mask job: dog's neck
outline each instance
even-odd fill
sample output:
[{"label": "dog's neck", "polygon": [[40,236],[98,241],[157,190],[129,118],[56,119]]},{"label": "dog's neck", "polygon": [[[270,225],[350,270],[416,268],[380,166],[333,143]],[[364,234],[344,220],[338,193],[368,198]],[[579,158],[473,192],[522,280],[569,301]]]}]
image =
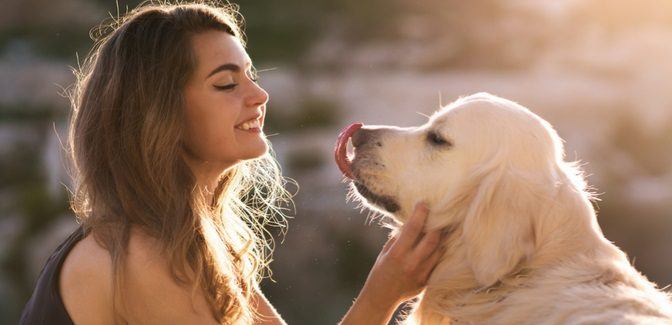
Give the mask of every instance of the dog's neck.
[{"label": "dog's neck", "polygon": [[[470,314],[479,319],[487,318],[487,313],[496,313],[503,304],[498,304],[511,294],[520,289],[533,278],[537,281],[544,281],[537,275],[547,273],[552,269],[571,261],[579,264],[581,260],[594,261],[595,256],[611,256],[608,261],[618,260],[628,263],[623,253],[605,239],[597,225],[595,213],[586,197],[570,192],[559,192],[557,197],[545,204],[541,210],[547,214],[534,220],[541,220],[534,224],[535,240],[533,253],[520,260],[518,264],[495,283],[487,285],[478,282],[468,259],[467,248],[462,240],[463,230],[459,224],[451,225],[454,229],[449,237],[443,244],[446,252],[430,278],[422,304],[423,309],[439,311],[452,317],[460,314],[467,321]],[[600,274],[587,274],[585,278],[600,277]]]}]

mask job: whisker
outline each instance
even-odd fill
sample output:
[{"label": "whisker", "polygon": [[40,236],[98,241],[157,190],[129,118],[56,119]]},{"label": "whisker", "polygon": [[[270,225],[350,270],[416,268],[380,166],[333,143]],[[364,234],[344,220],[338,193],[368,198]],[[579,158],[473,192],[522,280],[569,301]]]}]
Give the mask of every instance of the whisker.
[{"label": "whisker", "polygon": [[257,70],[257,73],[272,71],[274,71],[278,69],[277,67],[270,67],[272,68],[268,68]]},{"label": "whisker", "polygon": [[417,112],[416,110],[416,113],[429,119],[430,117],[430,116],[421,112]]}]

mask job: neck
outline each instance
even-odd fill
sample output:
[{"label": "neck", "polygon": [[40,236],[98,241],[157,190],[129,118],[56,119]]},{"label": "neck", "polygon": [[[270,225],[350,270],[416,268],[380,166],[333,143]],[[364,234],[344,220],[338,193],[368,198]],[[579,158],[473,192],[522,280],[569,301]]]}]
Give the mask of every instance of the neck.
[{"label": "neck", "polygon": [[208,203],[212,203],[213,197],[222,175],[233,166],[223,166],[206,161],[198,160],[191,157],[187,157],[186,161],[192,172],[196,180],[195,186],[197,191],[202,195]]},{"label": "neck", "polygon": [[460,224],[444,243],[446,252],[430,278],[425,296],[422,303],[426,310],[436,310],[449,311],[448,314],[465,316],[458,318],[465,320],[472,311],[477,312],[473,316],[479,319],[488,308],[493,313],[504,305],[495,303],[517,290],[523,282],[527,282],[541,274],[559,266],[568,265],[570,261],[590,259],[596,256],[604,256],[605,250],[615,254],[620,254],[618,250],[605,239],[597,223],[595,213],[588,199],[583,195],[568,188],[558,192],[556,197],[548,201],[547,206],[541,210],[545,214],[534,217],[534,249],[532,255],[523,259],[494,285],[485,288],[478,283],[468,259],[467,248],[462,239],[463,228]]}]

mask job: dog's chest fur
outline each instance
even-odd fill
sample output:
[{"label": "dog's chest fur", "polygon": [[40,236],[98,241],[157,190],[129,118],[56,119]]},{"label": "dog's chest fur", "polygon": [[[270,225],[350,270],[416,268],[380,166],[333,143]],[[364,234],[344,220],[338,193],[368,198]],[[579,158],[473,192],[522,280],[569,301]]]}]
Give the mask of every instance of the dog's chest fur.
[{"label": "dog's chest fur", "polygon": [[627,260],[602,264],[587,260],[591,258],[586,255],[551,268],[533,270],[522,267],[495,285],[485,288],[478,288],[466,265],[460,265],[457,259],[444,262],[456,262],[452,265],[439,265],[443,271],[454,271],[453,276],[433,279],[423,296],[405,323],[410,324],[568,324],[587,322],[622,324],[671,324],[672,315],[667,294],[658,291],[652,283],[630,266]]}]

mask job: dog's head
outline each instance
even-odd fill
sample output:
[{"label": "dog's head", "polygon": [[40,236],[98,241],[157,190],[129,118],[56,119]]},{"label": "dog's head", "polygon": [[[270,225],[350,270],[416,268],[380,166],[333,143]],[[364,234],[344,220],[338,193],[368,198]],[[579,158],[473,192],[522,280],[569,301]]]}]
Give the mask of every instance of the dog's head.
[{"label": "dog's head", "polygon": [[[345,133],[341,140],[339,163],[343,172],[353,180],[353,188],[366,205],[403,223],[417,202],[424,201],[431,207],[427,228],[460,227],[459,232],[477,280],[484,285],[492,284],[534,249],[534,217],[543,213],[543,198],[552,197],[561,175],[568,175],[564,171],[562,143],[551,125],[519,104],[487,94],[476,94],[456,101],[431,116],[426,124],[416,127],[405,128],[382,126],[355,126]],[[343,142],[351,135],[354,152],[353,159],[345,157]]]}]

